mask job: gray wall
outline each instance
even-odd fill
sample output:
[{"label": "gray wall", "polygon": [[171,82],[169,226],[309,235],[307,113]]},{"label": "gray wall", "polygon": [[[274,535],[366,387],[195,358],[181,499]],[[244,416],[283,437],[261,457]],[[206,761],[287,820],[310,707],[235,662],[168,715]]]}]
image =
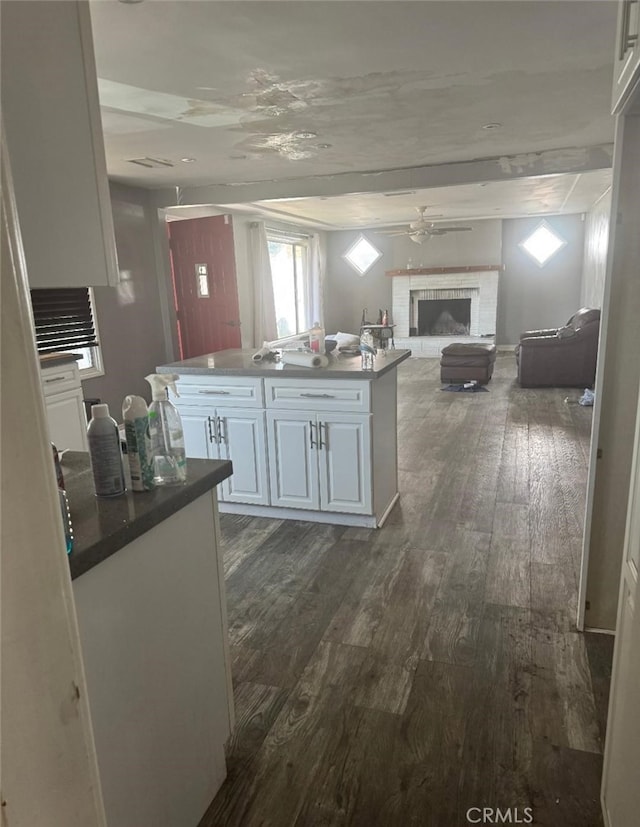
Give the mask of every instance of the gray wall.
[{"label": "gray wall", "polygon": [[138,394],[150,401],[149,385],[143,378],[167,359],[161,311],[160,295],[152,232],[153,223],[157,221],[156,210],[151,208],[147,190],[111,184],[111,196],[121,283],[116,287],[98,287],[94,289],[95,307],[99,329],[101,350],[105,375],[94,379],[84,380],[82,384],[84,397],[98,397],[109,405],[112,416],[119,422],[123,397],[127,394]]},{"label": "gray wall", "polygon": [[516,344],[522,331],[561,326],[581,305],[581,289],[583,254],[584,224],[581,215],[546,216],[546,222],[568,242],[544,267],[539,267],[518,245],[540,222],[540,217],[503,220],[502,245],[504,271],[500,274],[496,341],[498,345]]},{"label": "gray wall", "polygon": [[591,209],[587,214],[585,224],[584,257],[581,291],[581,305],[587,307],[602,308],[604,292],[611,206],[611,191],[608,191]]},{"label": "gray wall", "polygon": [[350,246],[360,235],[361,231],[332,231],[327,234],[327,270],[324,288],[324,305],[325,327],[327,333],[345,332],[358,334],[360,326],[363,308],[368,308],[369,321],[376,321],[379,309],[388,309],[391,313],[391,278],[384,275],[385,271],[393,268],[393,243],[391,238],[372,233],[362,232],[382,253],[381,257],[365,275],[361,276],[344,260],[343,256]]},{"label": "gray wall", "polygon": [[447,224],[473,227],[471,231],[457,232],[434,238],[420,246],[405,236],[394,237],[393,266],[386,269],[416,268],[420,267],[459,266],[499,264],[502,259],[502,221],[498,219],[486,219],[475,221],[446,222]]}]

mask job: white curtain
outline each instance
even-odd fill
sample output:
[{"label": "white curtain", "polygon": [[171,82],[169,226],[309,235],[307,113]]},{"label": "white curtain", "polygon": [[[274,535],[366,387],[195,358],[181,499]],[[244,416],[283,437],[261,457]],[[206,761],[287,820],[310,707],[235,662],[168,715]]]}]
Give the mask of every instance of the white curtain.
[{"label": "white curtain", "polygon": [[307,281],[308,287],[307,318],[307,328],[311,328],[315,322],[319,322],[324,328],[324,299],[323,292],[326,267],[326,252],[324,238],[317,233],[313,233],[310,237],[308,248],[308,277]]},{"label": "white curtain", "polygon": [[255,221],[249,227],[249,243],[250,260],[254,289],[254,347],[260,348],[264,341],[272,341],[278,338],[276,323],[272,275],[265,224],[261,221]]}]

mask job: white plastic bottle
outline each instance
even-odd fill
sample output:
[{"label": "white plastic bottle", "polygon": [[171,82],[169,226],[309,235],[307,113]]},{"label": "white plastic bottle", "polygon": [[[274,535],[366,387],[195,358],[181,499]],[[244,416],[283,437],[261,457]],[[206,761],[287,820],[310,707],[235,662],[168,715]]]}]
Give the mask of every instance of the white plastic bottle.
[{"label": "white plastic bottle", "polygon": [[108,404],[96,404],[91,407],[92,417],[87,428],[87,432],[91,465],[94,481],[96,496],[101,497],[108,497],[119,496],[125,492],[125,483],[117,422],[109,414]]},{"label": "white plastic bottle", "polygon": [[156,485],[175,485],[183,483],[186,479],[186,456],[182,423],[179,413],[168,397],[168,387],[178,396],[175,381],[180,377],[175,374],[150,374],[146,378],[152,389],[152,402],[148,409],[149,429],[154,472],[153,480]]},{"label": "white plastic bottle", "polygon": [[128,459],[131,478],[131,487],[133,491],[139,492],[151,490],[155,487],[153,461],[149,428],[148,407],[143,397],[128,394],[123,401],[122,412],[125,429]]}]

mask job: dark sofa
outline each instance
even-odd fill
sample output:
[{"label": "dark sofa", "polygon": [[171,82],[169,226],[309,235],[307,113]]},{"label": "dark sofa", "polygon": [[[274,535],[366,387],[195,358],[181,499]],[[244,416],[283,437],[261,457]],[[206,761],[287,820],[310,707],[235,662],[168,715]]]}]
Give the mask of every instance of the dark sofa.
[{"label": "dark sofa", "polygon": [[515,350],[518,369],[518,381],[522,387],[592,387],[595,381],[600,319],[600,309],[582,308],[569,319],[562,328],[528,331],[523,333]]}]

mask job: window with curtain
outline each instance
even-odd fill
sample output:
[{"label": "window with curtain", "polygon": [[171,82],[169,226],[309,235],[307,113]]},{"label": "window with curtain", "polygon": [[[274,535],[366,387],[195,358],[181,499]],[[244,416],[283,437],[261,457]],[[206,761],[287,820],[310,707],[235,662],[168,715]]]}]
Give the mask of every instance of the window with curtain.
[{"label": "window with curtain", "polygon": [[268,228],[266,229],[272,276],[277,332],[279,338],[294,334],[309,329],[310,286],[309,281],[309,237]]},{"label": "window with curtain", "polygon": [[97,327],[94,317],[92,292],[90,288],[50,288],[50,289],[31,289],[31,300],[34,318],[37,350],[41,354],[56,352],[70,352],[82,356],[77,365],[85,378],[91,375],[98,375],[102,373],[101,357],[97,334]]}]

